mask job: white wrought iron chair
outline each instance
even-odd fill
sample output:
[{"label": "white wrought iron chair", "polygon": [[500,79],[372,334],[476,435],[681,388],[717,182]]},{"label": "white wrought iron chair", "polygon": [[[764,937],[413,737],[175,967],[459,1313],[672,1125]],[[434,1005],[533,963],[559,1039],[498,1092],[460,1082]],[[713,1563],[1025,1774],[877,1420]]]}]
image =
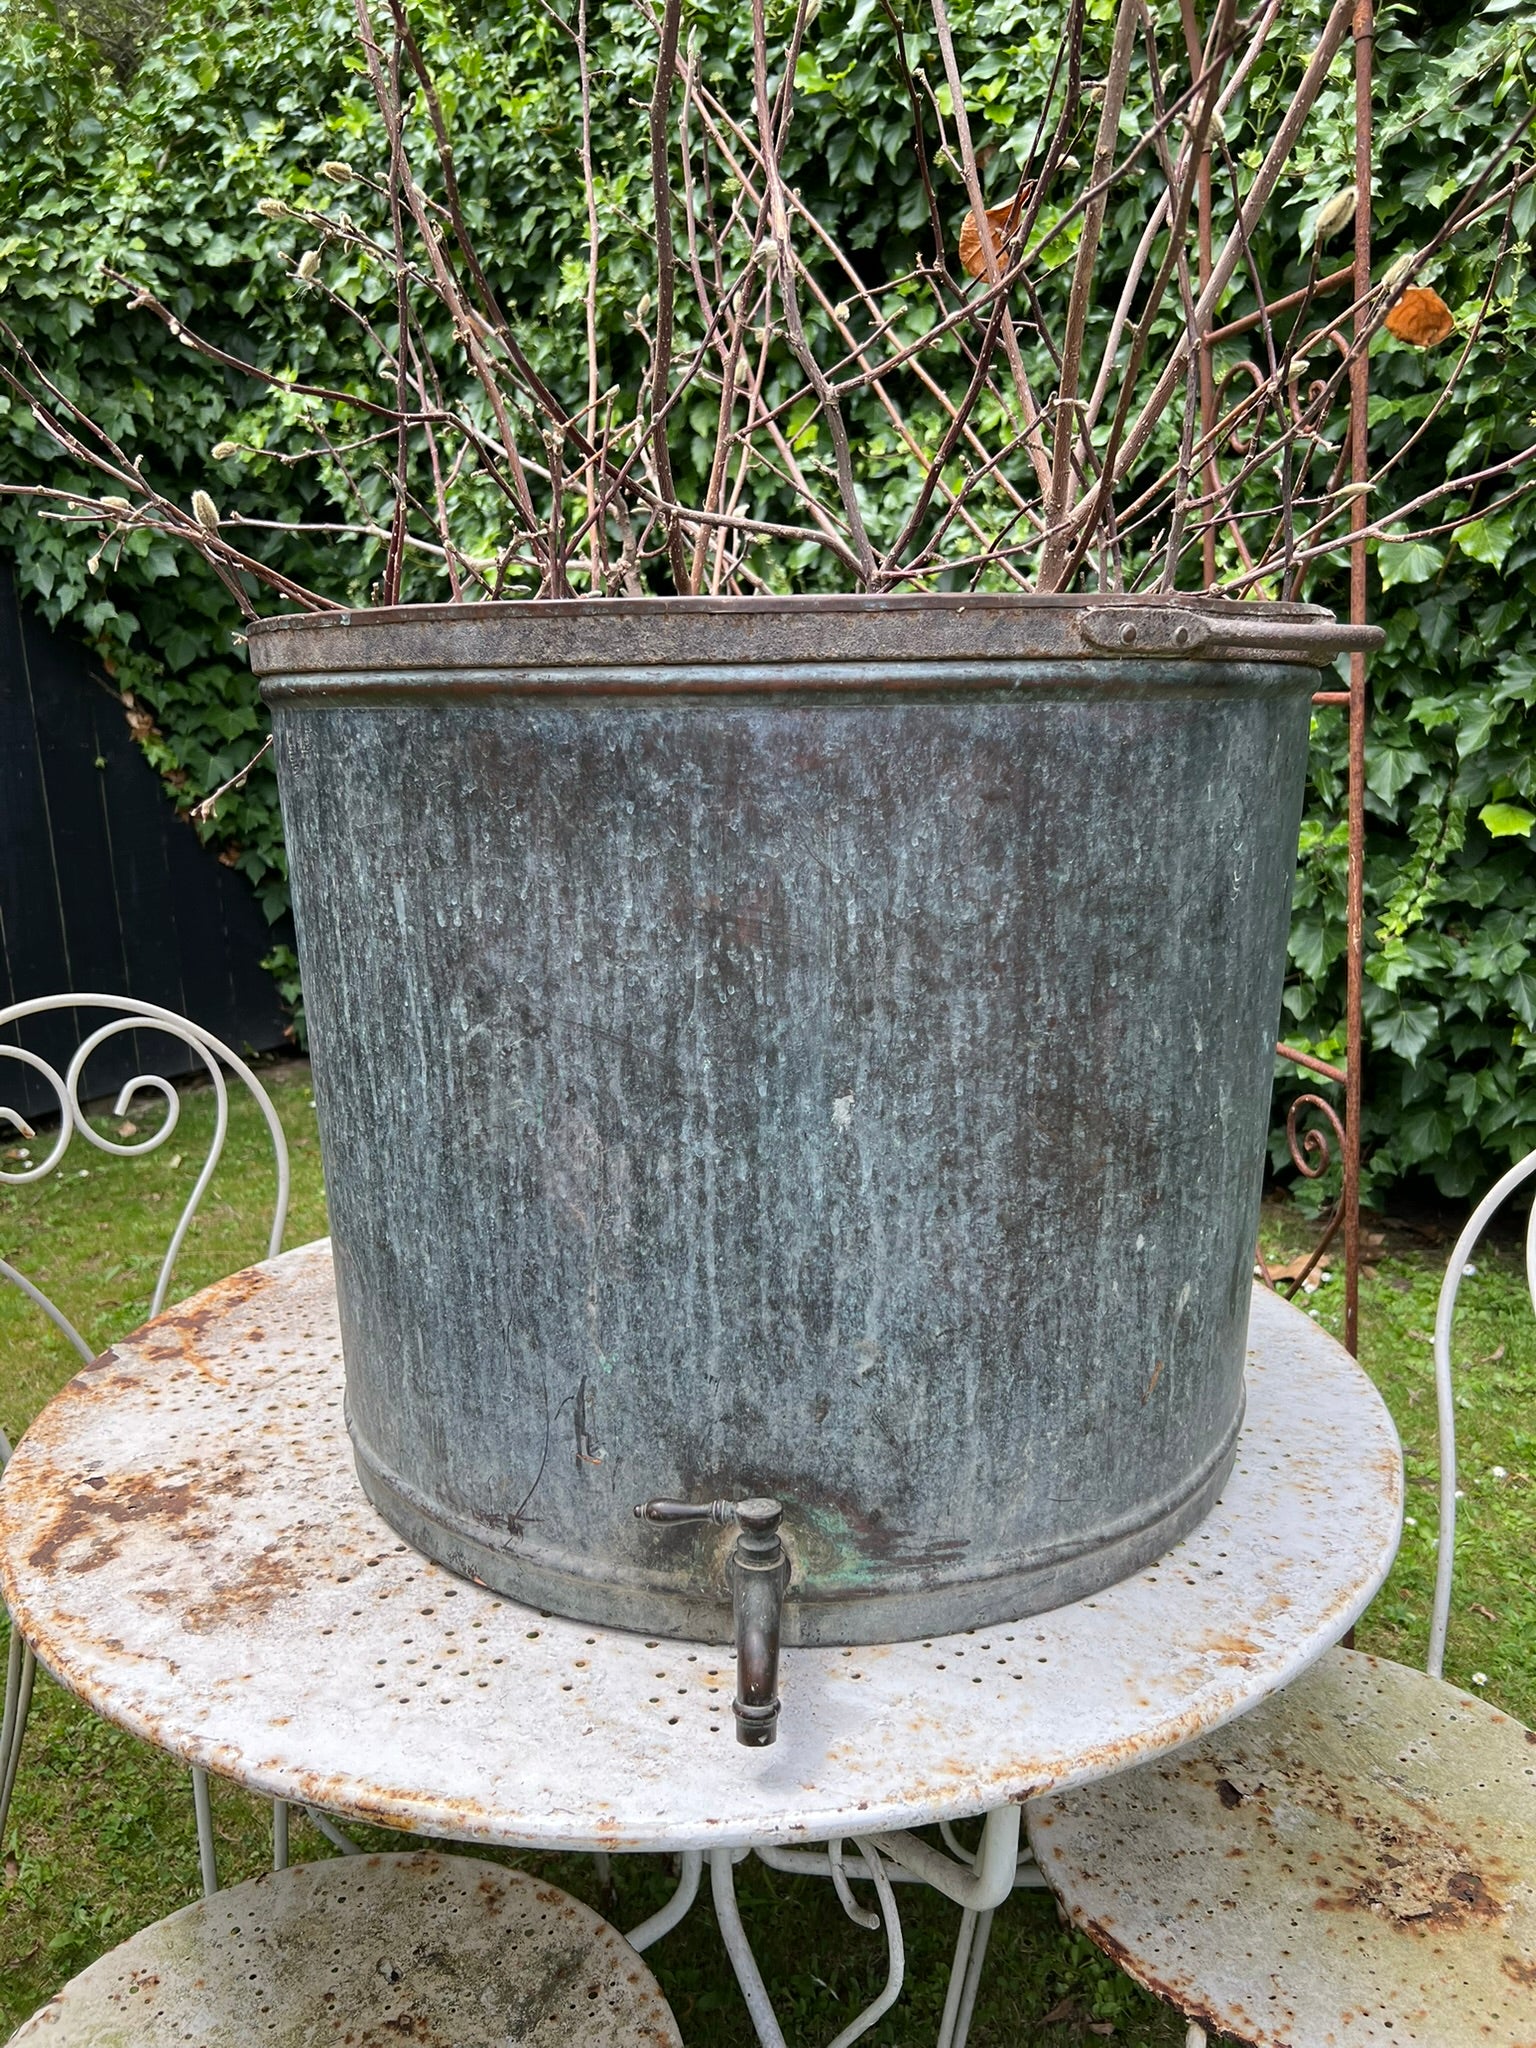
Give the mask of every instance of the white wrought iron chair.
[{"label": "white wrought iron chair", "polygon": [[[219,1893],[207,1773],[192,1770],[204,1902],[144,1929],[81,1973],[13,2038],[98,2048],[102,2038],[152,2048],[188,2028],[213,2048],[245,2048],[258,2005],[267,2030],[296,2038],[370,2022],[408,2038],[444,2036],[562,2044],[564,2048],[681,2048],[674,2020],[653,1977],[632,1948],[599,1916],[542,1881],[471,1858],[413,1854],[367,1855],[322,1811],[304,1808],[313,1825],[352,1862],[288,1867],[288,1806],[273,1802],[274,1874]],[[289,1151],[275,1107],[251,1068],[227,1045],[176,1012],[130,998],[72,993],[0,1008],[0,1030],[46,1013],[77,1010],[111,1013],[79,1045],[63,1074],[32,1050],[0,1041],[0,1055],[41,1075],[58,1106],[59,1128],[40,1160],[0,1161],[0,1183],[25,1186],[56,1171],[76,1134],[102,1152],[141,1158],[168,1143],[182,1113],[178,1088],[159,1074],[137,1074],[117,1092],[115,1117],[146,1091],[159,1097],[166,1113],[157,1130],[134,1142],[120,1143],[89,1126],[80,1096],[89,1060],[108,1039],[138,1030],[164,1032],[195,1051],[215,1095],[215,1127],[206,1157],[174,1227],[148,1309],[152,1318],[165,1307],[177,1259],[223,1152],[228,1130],[228,1071],[246,1086],[262,1113],[274,1149],[275,1195],[267,1256],[281,1251],[290,1191]],[[4,1836],[33,1690],[37,1660],[12,1626],[0,1727],[0,1841]],[[88,1364],[97,1354],[60,1307],[11,1262],[0,1256],[0,1276],[28,1297]],[[686,1859],[676,1897],[634,1933],[638,1944],[653,1942],[681,1919],[697,1887],[699,1858]],[[29,1142],[38,1134],[17,1111],[0,1105],[0,1126]],[[0,1433],[0,1469],[11,1445]]]},{"label": "white wrought iron chair", "polygon": [[[1240,1719],[1161,1762],[1030,1804],[1025,1819],[1040,1868],[1073,1920],[1142,1983],[1190,2016],[1189,2048],[1203,2048],[1207,2028],[1268,2048],[1443,2048],[1536,2041],[1536,1733],[1442,1678],[1451,1599],[1457,1492],[1451,1333],[1458,1292],[1472,1252],[1501,1203],[1536,1174],[1535,1151],[1496,1183],[1457,1240],[1440,1293],[1434,1336],[1439,1462],[1439,1541],[1427,1672],[1346,1650],[1331,1650],[1304,1676]],[[1536,1209],[1526,1236],[1527,1275],[1536,1308]]]},{"label": "white wrought iron chair", "polygon": [[[0,1041],[0,1059],[23,1065],[43,1077],[58,1106],[58,1130],[42,1158],[19,1166],[0,1159],[0,1184],[18,1186],[40,1181],[56,1171],[77,1135],[97,1150],[123,1157],[144,1157],[166,1145],[178,1125],[182,1100],[174,1084],[155,1074],[136,1075],[119,1090],[112,1113],[121,1117],[137,1095],[157,1094],[166,1112],[158,1128],[145,1137],[121,1143],[91,1128],[79,1096],[91,1056],[111,1038],[148,1029],[173,1037],[196,1053],[211,1085],[216,1103],[215,1128],[206,1158],[176,1222],[157,1277],[149,1313],[157,1316],[165,1305],[178,1257],[223,1152],[228,1128],[228,1070],[248,1088],[261,1111],[273,1145],[276,1189],[267,1256],[280,1252],[290,1191],[289,1157],[283,1129],[271,1100],[251,1069],[230,1047],[176,1012],[128,997],[86,993],[38,998],[0,1009],[0,1031],[44,1014],[75,1011],[108,1013],[108,1019],[85,1035],[63,1074],[27,1047]],[[3,1712],[0,1722],[0,1842],[4,1838],[33,1691],[36,1659],[13,1626],[10,1633]],[[0,1256],[0,1277],[28,1297],[88,1364],[97,1353],[60,1307],[8,1260]],[[193,1769],[192,1778],[202,1881],[206,1894],[217,1891],[218,1881],[207,1773]],[[0,1105],[0,1128],[31,1142],[38,1134],[16,1110]],[[274,1818],[275,1863],[286,1863],[286,1815],[279,1805]],[[0,1434],[0,1468],[9,1457],[11,1447]]]}]

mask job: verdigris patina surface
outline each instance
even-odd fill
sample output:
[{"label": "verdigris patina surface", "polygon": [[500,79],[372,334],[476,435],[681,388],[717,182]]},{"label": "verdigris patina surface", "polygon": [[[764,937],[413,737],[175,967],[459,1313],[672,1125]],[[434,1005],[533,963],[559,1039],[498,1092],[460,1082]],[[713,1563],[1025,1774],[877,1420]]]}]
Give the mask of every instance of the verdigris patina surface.
[{"label": "verdigris patina surface", "polygon": [[431,1556],[537,1606],[650,1632],[728,1633],[727,1531],[638,1524],[637,1501],[774,1495],[786,1504],[788,1642],[896,1640],[1054,1607],[1157,1556],[1210,1508],[1230,1465],[1239,1424],[1251,1261],[1312,689],[1348,633],[1314,606],[975,597],[578,601],[282,618],[251,629],[252,656],[274,714],[360,1477],[394,1525]]}]

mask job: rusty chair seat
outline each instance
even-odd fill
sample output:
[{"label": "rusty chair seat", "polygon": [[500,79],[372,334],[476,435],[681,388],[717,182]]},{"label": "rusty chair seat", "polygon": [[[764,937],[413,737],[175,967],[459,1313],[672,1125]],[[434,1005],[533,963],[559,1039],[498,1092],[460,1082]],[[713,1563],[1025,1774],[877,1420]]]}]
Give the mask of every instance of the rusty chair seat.
[{"label": "rusty chair seat", "polygon": [[1041,1871],[1074,1920],[1144,1985],[1213,2030],[1256,2048],[1451,2048],[1463,2043],[1536,2048],[1536,1735],[1486,1702],[1412,1668],[1338,1649],[1261,1707],[1167,1759],[1030,1805],[1025,1820]]},{"label": "rusty chair seat", "polygon": [[51,2048],[320,2048],[398,2048],[402,2042],[447,2042],[458,2048],[682,2048],[674,2018],[652,1974],[613,1927],[567,1894],[524,1873],[472,1858],[423,1853],[336,1858],[263,1875],[198,1902],[142,1930],[81,1972],[12,2036],[12,2048],[45,2043]]}]

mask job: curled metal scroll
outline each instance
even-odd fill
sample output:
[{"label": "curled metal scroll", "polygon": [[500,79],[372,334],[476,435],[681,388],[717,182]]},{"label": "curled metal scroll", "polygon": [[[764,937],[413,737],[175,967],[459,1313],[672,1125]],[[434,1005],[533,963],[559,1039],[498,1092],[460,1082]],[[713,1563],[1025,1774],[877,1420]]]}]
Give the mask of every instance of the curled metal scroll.
[{"label": "curled metal scroll", "polygon": [[[1309,1180],[1319,1180],[1328,1170],[1334,1158],[1333,1140],[1342,1156],[1347,1144],[1345,1124],[1334,1106],[1323,1096],[1309,1091],[1294,1097],[1287,1110],[1286,1135],[1290,1158],[1299,1175]],[[1260,1252],[1258,1262],[1265,1285],[1293,1300],[1320,1265],[1343,1224],[1345,1209],[1342,1195],[1331,1211],[1325,1228],[1300,1272],[1277,1279]],[[1302,1115],[1315,1112],[1324,1119],[1327,1129],[1313,1123],[1302,1129]],[[1282,1057],[1294,1057],[1286,1047],[1278,1048]]]},{"label": "curled metal scroll", "polygon": [[1344,1125],[1336,1109],[1323,1097],[1315,1093],[1304,1093],[1294,1098],[1288,1109],[1286,1125],[1287,1142],[1292,1161],[1299,1173],[1309,1180],[1323,1177],[1332,1161],[1333,1154],[1327,1133],[1315,1125],[1299,1131],[1299,1119],[1304,1110],[1321,1112],[1342,1152],[1346,1141]]},{"label": "curled metal scroll", "polygon": [[[110,1018],[85,1036],[63,1074],[26,1047],[0,1042],[0,1058],[26,1067],[43,1077],[58,1104],[58,1130],[43,1158],[18,1167],[0,1160],[0,1185],[24,1185],[44,1179],[59,1166],[76,1134],[96,1150],[121,1157],[144,1157],[167,1144],[179,1121],[182,1101],[177,1087],[159,1074],[136,1074],[116,1095],[113,1114],[120,1117],[139,1095],[157,1096],[165,1112],[156,1130],[132,1142],[119,1142],[92,1128],[81,1103],[81,1087],[91,1056],[109,1039],[136,1030],[153,1029],[179,1041],[197,1055],[216,1097],[215,1127],[205,1160],[179,1216],[158,1275],[149,1312],[154,1317],[164,1307],[176,1261],[222,1155],[228,1131],[228,1092],[225,1069],[242,1080],[263,1114],[275,1153],[276,1189],[268,1257],[281,1250],[290,1190],[289,1160],[284,1132],[268,1094],[250,1068],[233,1049],[189,1020],[159,1006],[128,997],[71,993],[14,1004],[0,1011],[0,1030],[36,1016],[68,1010],[111,1012]],[[0,1259],[0,1276],[24,1291],[88,1360],[94,1353],[55,1305],[11,1266]],[[36,1139],[36,1131],[16,1110],[0,1105],[0,1123],[27,1140]]]},{"label": "curled metal scroll", "polygon": [[[177,1086],[158,1074],[137,1074],[117,1092],[113,1114],[120,1117],[141,1094],[158,1097],[164,1113],[158,1127],[138,1142],[120,1143],[91,1127],[80,1094],[88,1063],[99,1047],[125,1032],[153,1028],[195,1052],[216,1094],[216,1125],[204,1162],[178,1220],[160,1268],[150,1307],[151,1317],[163,1310],[177,1258],[223,1152],[228,1126],[226,1068],[248,1087],[265,1120],[275,1152],[276,1192],[267,1256],[281,1251],[291,1176],[285,1135],[269,1096],[247,1064],[227,1045],[177,1013],[128,997],[71,993],[16,1003],[0,1011],[0,1031],[39,1016],[63,1011],[108,1012],[108,1019],[86,1034],[64,1073],[24,1046],[0,1041],[0,1057],[42,1076],[57,1105],[58,1128],[43,1157],[17,1167],[0,1158],[0,1185],[19,1186],[41,1181],[58,1168],[76,1135],[96,1150],[121,1157],[145,1157],[167,1143],[180,1123],[181,1099]],[[9,1812],[31,1701],[35,1656],[16,1630],[12,1630],[0,1724],[0,1835]],[[30,1299],[87,1363],[96,1351],[51,1298],[2,1257],[0,1277]],[[219,1889],[207,1772],[195,1768],[192,1774],[201,1873],[205,1895]],[[32,1142],[38,1132],[17,1110],[0,1103],[0,1128]],[[286,1811],[274,1808],[274,1839],[286,1844]]]}]

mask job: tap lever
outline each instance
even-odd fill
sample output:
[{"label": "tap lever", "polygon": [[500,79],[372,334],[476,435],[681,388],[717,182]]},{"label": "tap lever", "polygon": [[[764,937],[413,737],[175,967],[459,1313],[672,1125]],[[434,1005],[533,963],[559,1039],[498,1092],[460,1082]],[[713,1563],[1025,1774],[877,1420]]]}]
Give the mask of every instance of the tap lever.
[{"label": "tap lever", "polygon": [[737,1520],[737,1503],[721,1500],[703,1503],[690,1503],[661,1499],[652,1499],[635,1506],[633,1511],[637,1519],[659,1524],[678,1524],[710,1522],[726,1527]]}]

